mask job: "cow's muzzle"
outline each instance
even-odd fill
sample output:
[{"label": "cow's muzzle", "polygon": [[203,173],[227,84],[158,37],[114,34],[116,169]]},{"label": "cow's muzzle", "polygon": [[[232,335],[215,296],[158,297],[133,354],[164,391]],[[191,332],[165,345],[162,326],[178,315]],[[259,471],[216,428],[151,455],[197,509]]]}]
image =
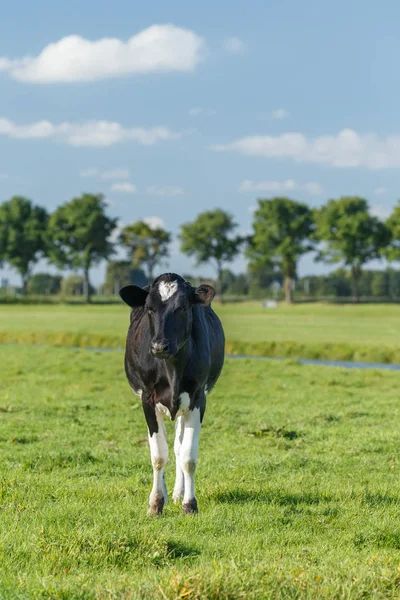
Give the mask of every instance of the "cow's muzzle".
[{"label": "cow's muzzle", "polygon": [[171,356],[171,351],[170,347],[168,343],[164,341],[155,341],[151,343],[150,350],[151,354],[156,358],[163,359],[165,359]]}]

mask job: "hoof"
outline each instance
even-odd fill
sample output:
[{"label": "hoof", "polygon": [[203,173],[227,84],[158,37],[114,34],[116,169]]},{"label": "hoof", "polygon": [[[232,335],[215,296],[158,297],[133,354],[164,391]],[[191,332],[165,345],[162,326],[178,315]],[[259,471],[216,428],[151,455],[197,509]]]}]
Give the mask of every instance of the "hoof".
[{"label": "hoof", "polygon": [[197,514],[198,512],[197,500],[195,498],[184,504],[182,506],[184,514]]},{"label": "hoof", "polygon": [[161,515],[164,507],[165,502],[163,497],[159,497],[149,504],[149,505],[147,513],[149,516],[157,516]]}]

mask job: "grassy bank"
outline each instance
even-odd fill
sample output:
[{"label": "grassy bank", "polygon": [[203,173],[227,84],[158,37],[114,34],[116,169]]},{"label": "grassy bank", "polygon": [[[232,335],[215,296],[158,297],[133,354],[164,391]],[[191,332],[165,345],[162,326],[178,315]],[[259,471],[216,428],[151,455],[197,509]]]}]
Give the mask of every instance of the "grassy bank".
[{"label": "grassy bank", "polygon": [[[400,363],[400,346],[397,341],[400,328],[400,306],[394,305],[335,306],[321,305],[281,306],[277,309],[264,309],[257,303],[222,305],[216,303],[215,308],[222,320],[225,329],[228,353],[279,357],[314,358],[337,360],[355,360],[392,363]],[[130,312],[124,305],[108,306],[82,306],[16,306],[0,307],[0,342],[21,342],[86,347],[120,347],[124,345]]]},{"label": "grassy bank", "polygon": [[[247,342],[226,340],[226,354],[244,356],[258,356],[282,358],[301,358],[366,362],[400,364],[400,346],[367,346],[359,344],[301,343],[287,341]],[[125,343],[125,335],[98,334],[94,333],[46,332],[14,332],[0,331],[0,343],[30,344],[88,348],[123,348]]]},{"label": "grassy bank", "polygon": [[[0,464],[0,597],[6,599],[50,598],[55,599],[213,599],[362,598],[390,599],[399,597],[400,497],[398,442],[398,374],[324,369],[301,366],[294,362],[270,363],[249,360],[227,361],[222,379],[209,400],[201,437],[197,484],[200,513],[197,518],[184,518],[179,507],[168,504],[161,519],[146,518],[146,503],[152,479],[144,419],[137,397],[132,395],[124,378],[122,351],[108,354],[60,348],[1,346],[0,351]],[[172,423],[167,423],[171,459],[167,471],[167,487],[171,490],[173,479]]]}]

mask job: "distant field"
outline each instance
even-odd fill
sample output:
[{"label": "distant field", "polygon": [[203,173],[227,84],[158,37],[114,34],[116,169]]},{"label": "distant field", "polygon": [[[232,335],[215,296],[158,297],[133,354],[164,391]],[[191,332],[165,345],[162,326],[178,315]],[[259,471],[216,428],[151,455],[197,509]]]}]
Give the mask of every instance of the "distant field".
[{"label": "distant field", "polygon": [[[280,305],[278,309],[263,309],[260,303],[250,303],[218,305],[213,306],[222,319],[225,328],[229,352],[278,356],[372,360],[380,362],[400,362],[400,305],[338,305],[302,304],[291,306]],[[0,306],[0,340],[6,341],[45,342],[72,345],[123,346],[128,324],[129,309],[122,305],[69,306],[62,305],[50,306]]]},{"label": "distant field", "polygon": [[[304,342],[344,342],[374,344],[395,344],[399,343],[400,325],[400,305],[340,305],[302,304],[291,306],[280,305],[278,309],[264,309],[258,302],[220,305],[215,302],[214,307],[223,322],[228,339],[248,341],[281,340]],[[0,306],[0,330],[15,331],[42,331],[55,332],[64,331],[76,333],[95,333],[125,336],[129,319],[129,308],[122,305],[88,306],[80,305]]]},{"label": "distant field", "polygon": [[[389,600],[400,596],[399,550],[400,546],[399,374],[301,366],[292,361],[228,360],[221,381],[209,399],[200,444],[197,484],[200,512],[198,517],[183,517],[180,507],[168,504],[161,518],[146,518],[146,505],[152,479],[145,424],[139,401],[130,391],[123,373],[123,352],[104,353],[64,348],[2,345],[0,351],[0,599],[112,600],[234,600],[339,598]],[[167,422],[170,446],[167,485],[171,491],[174,470],[172,424]]]}]

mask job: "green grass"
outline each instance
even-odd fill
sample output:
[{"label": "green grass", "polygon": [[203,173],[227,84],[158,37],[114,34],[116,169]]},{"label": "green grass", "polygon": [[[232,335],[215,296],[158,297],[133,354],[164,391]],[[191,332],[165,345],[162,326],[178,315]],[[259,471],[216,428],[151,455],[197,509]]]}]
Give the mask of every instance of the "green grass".
[{"label": "green grass", "polygon": [[[308,304],[289,306],[282,305],[277,309],[262,309],[259,303],[227,304],[222,306],[215,303],[215,308],[222,319],[226,334],[228,353],[305,358],[319,358],[343,360],[360,360],[393,363],[400,363],[400,346],[398,342],[400,327],[400,305],[328,305]],[[121,305],[91,306],[0,306],[0,342],[48,343],[56,345],[114,347],[124,346],[129,316],[129,308]]]},{"label": "green grass", "polygon": [[[147,499],[152,479],[144,419],[139,403],[123,377],[123,352],[104,353],[62,348],[2,345],[0,353],[0,598],[97,599],[181,599],[398,598],[400,594],[400,466],[398,433],[400,374],[394,373],[299,366],[295,361],[277,362],[228,359],[220,382],[209,400],[200,442],[197,488],[200,511],[198,517],[184,517],[179,507],[168,504],[161,518],[146,518]],[[167,469],[167,485],[171,491],[174,470],[172,424],[168,423],[171,459]]]}]

